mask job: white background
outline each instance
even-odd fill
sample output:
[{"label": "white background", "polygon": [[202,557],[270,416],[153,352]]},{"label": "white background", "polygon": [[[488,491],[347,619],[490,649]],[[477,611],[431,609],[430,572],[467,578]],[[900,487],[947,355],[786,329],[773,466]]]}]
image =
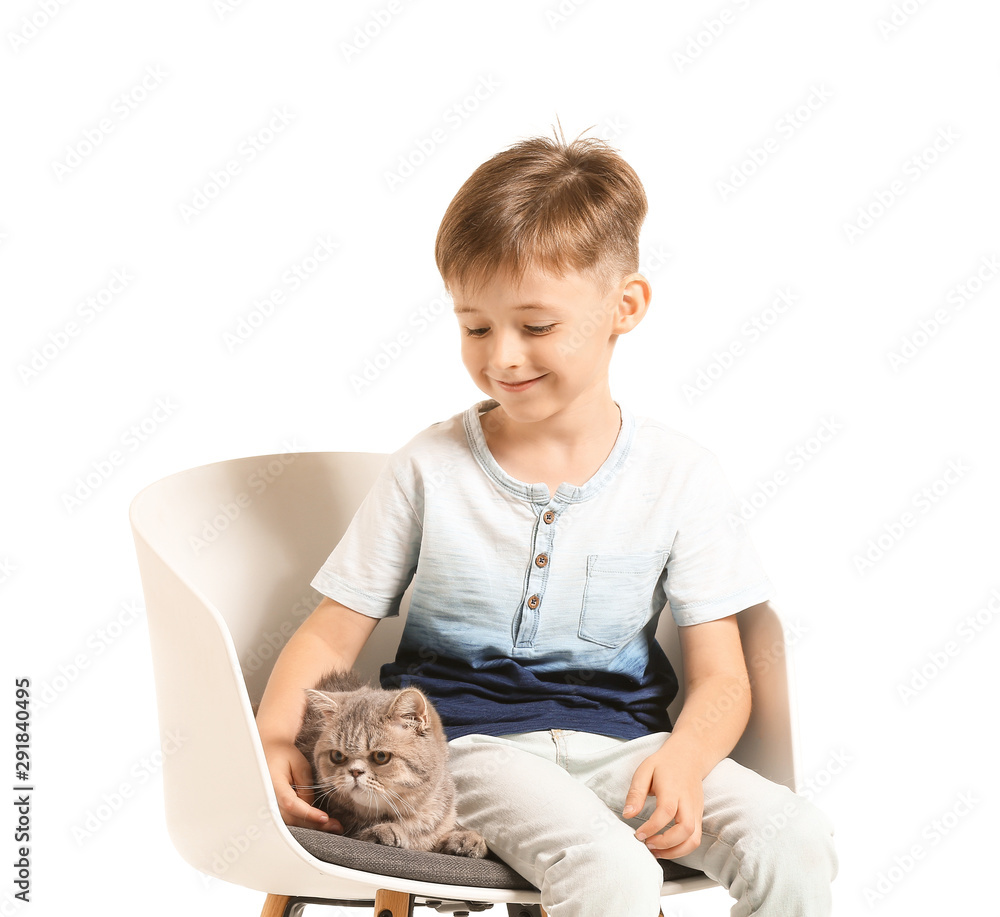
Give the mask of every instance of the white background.
[{"label": "white background", "polygon": [[[142,486],[185,467],[243,455],[299,450],[393,450],[430,423],[454,415],[480,396],[460,365],[456,322],[441,305],[432,242],[447,202],[475,166],[511,142],[561,126],[570,138],[588,129],[611,140],[643,178],[651,205],[641,244],[655,296],[647,320],[619,343],[611,378],[616,398],[689,434],[719,454],[737,493],[752,502],[751,533],[779,593],[774,603],[794,631],[802,775],[836,824],[841,870],[834,889],[838,915],[957,912],[985,898],[994,822],[997,619],[997,466],[998,210],[998,6],[985,0],[881,2],[508,2],[294,3],[66,3],[17,0],[0,13],[2,400],[5,418],[0,591],[5,619],[4,670],[12,721],[14,676],[29,676],[41,702],[33,715],[33,904],[19,909],[5,867],[0,912],[58,916],[98,901],[106,914],[257,914],[264,895],[200,876],[172,850],[164,829],[150,658],[127,507]],[[665,901],[667,915],[727,914],[729,898],[720,889]],[[322,237],[338,247],[294,292],[281,275],[311,254]],[[225,342],[276,287],[286,300],[240,342]],[[135,792],[88,837],[82,827],[124,781]],[[288,123],[250,160],[244,143],[267,128],[277,109]],[[223,189],[212,176],[232,159],[240,168]],[[754,341],[743,328],[755,315],[772,322]],[[409,329],[411,343],[389,360],[387,345]],[[358,391],[366,359],[385,367]],[[767,309],[782,290],[794,303],[781,314]],[[858,564],[881,537],[883,557]],[[744,345],[723,371],[719,353]],[[118,272],[128,286],[102,295]],[[910,358],[891,365],[907,338]],[[101,313],[80,303],[100,294]]]}]

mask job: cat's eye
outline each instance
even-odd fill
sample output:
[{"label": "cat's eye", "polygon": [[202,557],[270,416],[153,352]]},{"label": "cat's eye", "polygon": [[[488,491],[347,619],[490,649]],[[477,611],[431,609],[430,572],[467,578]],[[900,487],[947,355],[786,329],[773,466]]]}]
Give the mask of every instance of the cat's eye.
[{"label": "cat's eye", "polygon": [[329,754],[331,762],[338,765],[343,764],[347,760],[347,756],[340,751],[331,750]]},{"label": "cat's eye", "polygon": [[387,751],[380,750],[372,753],[371,757],[375,764],[382,765],[387,764],[392,757],[392,753]]}]

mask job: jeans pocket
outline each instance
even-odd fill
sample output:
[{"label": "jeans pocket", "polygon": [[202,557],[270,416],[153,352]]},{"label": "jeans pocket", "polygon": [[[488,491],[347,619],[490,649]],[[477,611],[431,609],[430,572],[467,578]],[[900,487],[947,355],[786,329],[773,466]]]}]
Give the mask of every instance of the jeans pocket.
[{"label": "jeans pocket", "polygon": [[587,572],[578,634],[581,639],[604,647],[615,648],[622,646],[634,637],[654,615],[654,594],[668,556],[667,551],[647,554],[617,555],[588,555]]}]

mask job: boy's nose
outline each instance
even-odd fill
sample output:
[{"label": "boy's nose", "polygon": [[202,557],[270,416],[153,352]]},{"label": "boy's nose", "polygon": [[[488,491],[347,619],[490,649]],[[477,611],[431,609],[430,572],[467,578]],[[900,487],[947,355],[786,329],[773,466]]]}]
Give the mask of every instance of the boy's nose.
[{"label": "boy's nose", "polygon": [[494,368],[504,370],[520,365],[524,359],[523,349],[518,335],[510,333],[496,332],[493,338],[493,346],[490,356],[490,361]]}]

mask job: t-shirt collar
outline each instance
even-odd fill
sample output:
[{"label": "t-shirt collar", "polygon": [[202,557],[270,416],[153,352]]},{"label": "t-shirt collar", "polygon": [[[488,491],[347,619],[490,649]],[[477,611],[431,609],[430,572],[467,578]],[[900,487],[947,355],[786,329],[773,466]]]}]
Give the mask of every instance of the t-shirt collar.
[{"label": "t-shirt collar", "polygon": [[502,489],[520,498],[537,504],[582,502],[589,499],[602,490],[624,465],[628,458],[635,430],[635,418],[627,408],[616,402],[621,416],[621,425],[614,445],[609,455],[590,479],[581,485],[562,483],[551,498],[547,484],[523,482],[509,475],[496,461],[488,447],[480,420],[481,415],[498,406],[496,400],[488,399],[475,404],[464,412],[463,419],[467,439],[474,456],[481,467]]}]

